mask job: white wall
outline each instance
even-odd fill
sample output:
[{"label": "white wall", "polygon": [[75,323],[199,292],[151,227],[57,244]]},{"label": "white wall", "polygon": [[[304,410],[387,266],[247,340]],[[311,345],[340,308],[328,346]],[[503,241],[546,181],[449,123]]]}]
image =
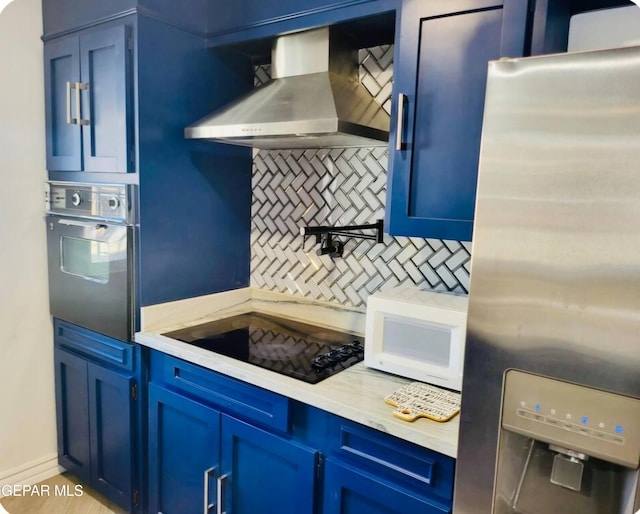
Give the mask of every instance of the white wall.
[{"label": "white wall", "polygon": [[40,38],[42,31],[41,0],[14,0],[0,14],[0,337],[0,485],[26,483],[49,476],[57,470],[56,460],[54,388],[52,354],[52,330],[48,310],[45,225],[43,221],[43,185],[45,180],[44,117],[42,46]]}]

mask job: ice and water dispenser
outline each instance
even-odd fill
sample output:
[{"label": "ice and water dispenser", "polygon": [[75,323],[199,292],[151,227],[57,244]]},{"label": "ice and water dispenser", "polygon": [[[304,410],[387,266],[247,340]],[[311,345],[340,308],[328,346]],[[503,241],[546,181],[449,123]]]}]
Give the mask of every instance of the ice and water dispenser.
[{"label": "ice and water dispenser", "polygon": [[510,369],[505,375],[493,508],[494,514],[633,514],[639,503],[640,494],[638,490],[640,453],[640,400]]}]

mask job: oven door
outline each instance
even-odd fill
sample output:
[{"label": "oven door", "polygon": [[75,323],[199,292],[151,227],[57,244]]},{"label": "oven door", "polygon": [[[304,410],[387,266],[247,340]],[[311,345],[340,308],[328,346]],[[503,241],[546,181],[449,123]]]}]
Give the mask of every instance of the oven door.
[{"label": "oven door", "polygon": [[47,233],[50,303],[50,312],[55,317],[124,341],[130,341],[133,335],[133,226],[77,218],[47,215]]}]

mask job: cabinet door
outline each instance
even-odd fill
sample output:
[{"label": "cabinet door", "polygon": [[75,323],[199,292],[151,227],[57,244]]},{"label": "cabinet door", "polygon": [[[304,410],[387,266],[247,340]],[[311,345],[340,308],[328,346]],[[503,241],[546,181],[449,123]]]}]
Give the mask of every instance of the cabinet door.
[{"label": "cabinet door", "polygon": [[52,41],[46,43],[44,48],[45,102],[46,132],[46,159],[47,169],[51,171],[78,171],[82,170],[81,136],[79,126],[73,123],[73,119],[76,115],[76,95],[72,87],[80,81],[80,71],[79,44],[77,35]]},{"label": "cabinet door", "polygon": [[219,495],[222,504],[219,508],[221,512],[231,512],[235,514],[313,514],[315,503],[315,480],[318,452],[296,442],[288,440],[228,416],[222,416],[222,476],[218,479]]},{"label": "cabinet door", "polygon": [[432,514],[451,514],[451,506],[435,501],[431,502],[417,496],[390,483],[361,471],[356,468],[335,461],[330,458],[325,462],[324,503],[324,514],[404,514],[409,513]]},{"label": "cabinet door", "polygon": [[188,398],[150,383],[149,391],[149,513],[180,514],[205,512],[212,510],[215,502],[215,495],[213,489],[209,492],[219,461],[220,413]]},{"label": "cabinet door", "polygon": [[135,445],[134,440],[134,387],[135,381],[134,377],[116,372],[88,362],[89,417],[90,421],[92,486],[106,497],[129,511],[133,509],[133,489]]},{"label": "cabinet door", "polygon": [[92,172],[129,172],[129,131],[128,84],[129,70],[127,26],[121,25],[84,33],[80,37],[81,97],[81,114],[83,161],[84,170]]},{"label": "cabinet door", "polygon": [[89,413],[89,400],[87,386],[87,363],[84,359],[55,347],[55,386],[56,402],[58,458],[60,465],[75,475],[80,479],[88,483],[91,478],[90,456]]},{"label": "cabinet door", "polygon": [[479,152],[487,68],[488,61],[504,55],[519,56],[523,50],[527,2],[508,0],[505,5],[487,0],[458,0],[447,5],[440,1],[407,0],[402,7],[399,39],[394,67],[395,119],[399,121],[391,140],[395,148],[390,155],[390,177],[388,193],[389,230],[390,234],[469,241],[472,235]]}]

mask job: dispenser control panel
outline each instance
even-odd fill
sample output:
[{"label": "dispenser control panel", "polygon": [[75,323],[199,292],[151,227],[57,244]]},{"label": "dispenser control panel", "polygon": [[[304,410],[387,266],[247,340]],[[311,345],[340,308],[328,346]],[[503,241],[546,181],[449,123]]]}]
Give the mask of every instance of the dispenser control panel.
[{"label": "dispenser control panel", "polygon": [[634,469],[638,468],[640,461],[640,400],[515,370],[509,370],[505,375],[502,417],[501,424],[504,429],[573,450]]}]

